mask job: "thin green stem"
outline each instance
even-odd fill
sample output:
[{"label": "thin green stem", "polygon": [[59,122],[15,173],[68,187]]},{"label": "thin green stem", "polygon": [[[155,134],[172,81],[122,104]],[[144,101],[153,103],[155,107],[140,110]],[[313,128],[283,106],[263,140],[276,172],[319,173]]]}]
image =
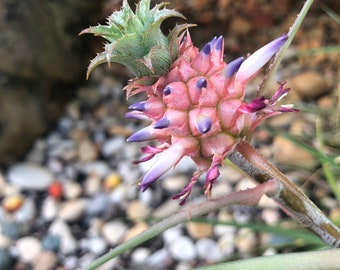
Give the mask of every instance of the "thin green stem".
[{"label": "thin green stem", "polygon": [[121,254],[158,235],[168,229],[174,226],[187,221],[192,217],[197,217],[218,209],[222,207],[236,204],[243,205],[256,205],[262,196],[267,193],[274,193],[278,190],[277,181],[269,181],[250,189],[232,193],[228,195],[212,200],[197,204],[189,205],[189,208],[183,210],[155,224],[143,232],[113,249],[89,265],[85,270],[93,270]]},{"label": "thin green stem", "polygon": [[283,58],[284,55],[291,43],[302,22],[304,19],[313,2],[313,0],[307,0],[304,4],[304,5],[290,29],[288,33],[288,39],[285,44],[284,44],[276,55],[270,67],[269,71],[266,75],[265,79],[262,84],[260,90],[262,92],[261,94],[266,91],[272,78],[276,71]]},{"label": "thin green stem", "polygon": [[[340,190],[337,184],[337,181],[331,170],[330,164],[324,159],[320,159],[321,165],[322,163],[322,168],[327,181],[338,201],[340,202]],[[324,155],[324,148],[322,130],[322,122],[321,117],[318,116],[316,119],[316,134],[317,144],[319,149],[318,149],[321,154]]]},{"label": "thin green stem", "polygon": [[288,269],[311,270],[335,270],[339,269],[340,261],[340,249],[333,250],[314,251],[295,253],[287,254],[283,254],[271,256],[260,257],[244,260],[236,261],[196,269],[198,270],[232,270],[236,269],[259,270],[283,270]]}]

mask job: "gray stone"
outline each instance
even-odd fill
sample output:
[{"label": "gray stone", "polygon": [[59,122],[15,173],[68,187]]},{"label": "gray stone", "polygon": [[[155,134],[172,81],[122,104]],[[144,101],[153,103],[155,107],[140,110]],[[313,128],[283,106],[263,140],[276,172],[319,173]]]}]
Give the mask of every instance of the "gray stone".
[{"label": "gray stone", "polygon": [[169,249],[170,253],[174,259],[182,261],[193,261],[196,257],[197,253],[193,242],[189,237],[185,236],[180,236],[174,241],[170,244]]},{"label": "gray stone", "polygon": [[37,164],[31,163],[19,163],[12,166],[9,171],[7,177],[11,184],[23,189],[32,190],[38,190],[42,191],[47,189],[52,182],[53,182],[54,178],[51,172],[45,168]]}]

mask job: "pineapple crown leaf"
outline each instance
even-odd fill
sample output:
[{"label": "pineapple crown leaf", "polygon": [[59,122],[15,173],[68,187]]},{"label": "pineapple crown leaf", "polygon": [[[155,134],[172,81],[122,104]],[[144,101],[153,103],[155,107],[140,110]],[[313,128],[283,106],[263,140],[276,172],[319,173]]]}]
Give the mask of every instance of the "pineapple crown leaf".
[{"label": "pineapple crown leaf", "polygon": [[92,34],[103,37],[108,42],[105,46],[105,51],[98,54],[95,58],[91,60],[87,73],[87,79],[93,69],[99,65],[106,62],[115,62],[125,65],[135,77],[154,76],[160,76],[165,74],[168,70],[172,62],[177,59],[178,49],[177,39],[181,32],[192,25],[185,24],[175,27],[168,36],[164,35],[160,28],[162,22],[168,18],[173,17],[185,18],[182,14],[176,11],[165,8],[168,3],[161,3],[156,5],[150,10],[151,0],[141,0],[136,6],[135,13],[130,7],[127,0],[124,0],[121,10],[113,12],[107,19],[107,25],[102,25],[92,26],[80,32],[80,34]]}]

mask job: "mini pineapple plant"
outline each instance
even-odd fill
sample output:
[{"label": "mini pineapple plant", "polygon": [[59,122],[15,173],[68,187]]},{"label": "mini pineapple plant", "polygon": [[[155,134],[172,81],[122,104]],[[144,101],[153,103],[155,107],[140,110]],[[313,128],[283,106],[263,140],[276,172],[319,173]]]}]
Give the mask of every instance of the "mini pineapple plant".
[{"label": "mini pineapple plant", "polygon": [[165,173],[179,163],[184,156],[190,156],[197,166],[197,170],[182,191],[174,196],[182,205],[190,195],[192,188],[201,176],[205,177],[204,192],[209,196],[213,186],[219,175],[219,168],[227,157],[261,183],[274,179],[277,183],[275,192],[271,193],[272,197],[284,208],[286,212],[300,221],[303,225],[316,233],[326,242],[335,246],[340,246],[340,232],[302,192],[274,167],[257,154],[248,142],[256,126],[268,117],[287,112],[297,112],[291,105],[280,105],[276,103],[290,91],[282,82],[271,98],[260,96],[249,102],[245,101],[245,86],[280,49],[288,39],[288,35],[284,34],[264,46],[246,58],[240,57],[229,63],[224,62],[224,41],[222,36],[214,38],[200,49],[193,45],[188,29],[194,25],[188,24],[178,25],[166,36],[160,29],[161,23],[166,19],[172,17],[185,18],[180,13],[166,8],[164,3],[156,5],[150,10],[150,0],[141,0],[133,11],[126,0],[124,0],[122,10],[113,12],[106,24],[87,28],[80,33],[89,33],[106,38],[105,50],[92,60],[89,66],[87,76],[97,66],[103,63],[117,62],[127,67],[135,77],[126,85],[127,97],[140,93],[145,93],[146,99],[131,105],[127,117],[149,121],[149,125],[130,136],[127,142],[158,141],[158,146],[146,146],[141,149],[144,156],[135,163],[155,159],[154,163],[140,182],[141,191],[145,190]]},{"label": "mini pineapple plant", "polygon": [[88,70],[88,76],[96,65],[106,62],[117,62],[126,66],[136,77],[126,88],[128,96],[142,92],[147,94],[147,100],[132,104],[126,117],[150,120],[150,125],[130,136],[127,142],[138,142],[156,139],[160,144],[154,147],[148,146],[141,149],[145,155],[139,162],[148,160],[157,155],[157,160],[141,181],[141,187],[143,191],[163,174],[178,163],[183,156],[190,156],[197,165],[197,170],[190,182],[176,198],[181,198],[183,203],[188,196],[192,187],[201,175],[206,172],[205,192],[209,194],[214,182],[218,176],[218,169],[227,155],[233,151],[237,144],[245,140],[254,128],[266,117],[283,112],[295,110],[285,106],[275,107],[276,102],[289,91],[282,84],[274,96],[268,100],[263,97],[259,98],[248,104],[244,100],[245,84],[264,66],[286,41],[288,35],[283,35],[265,46],[246,59],[242,57],[227,64],[223,60],[223,37],[214,38],[200,50],[193,45],[187,28],[191,25],[179,25],[165,37],[160,28],[162,21],[170,17],[184,17],[177,12],[163,8],[164,4],[157,5],[150,11],[150,0],[143,0],[137,5],[135,14],[125,0],[121,11],[113,13],[108,19],[108,25],[91,27],[81,32],[99,35],[110,41],[105,46],[105,51],[92,60]]}]

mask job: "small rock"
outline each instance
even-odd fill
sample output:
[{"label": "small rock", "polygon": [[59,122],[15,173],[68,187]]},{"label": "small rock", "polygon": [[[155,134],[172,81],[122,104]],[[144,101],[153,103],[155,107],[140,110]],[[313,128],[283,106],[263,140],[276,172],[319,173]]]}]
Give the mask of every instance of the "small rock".
[{"label": "small rock", "polygon": [[121,181],[121,177],[116,173],[110,173],[106,178],[105,176],[104,183],[104,187],[106,191],[110,191],[116,188],[120,185]]},{"label": "small rock", "polygon": [[9,213],[12,213],[18,210],[22,205],[24,200],[22,196],[18,194],[14,195],[9,195],[5,197],[2,201],[2,205],[5,210]]},{"label": "small rock", "polygon": [[257,239],[254,232],[251,230],[247,228],[241,228],[237,234],[235,240],[235,245],[241,253],[250,251],[257,243]]},{"label": "small rock", "polygon": [[0,250],[3,249],[5,249],[9,247],[11,242],[10,238],[4,235],[0,234]]},{"label": "small rock", "polygon": [[24,223],[26,223],[29,221],[33,220],[36,215],[37,209],[36,211],[36,206],[34,201],[32,198],[26,197],[20,209],[14,213],[14,217],[16,221]]},{"label": "small rock", "polygon": [[185,236],[181,236],[176,239],[176,240],[172,242],[169,248],[170,253],[175,260],[186,261],[193,261],[196,257],[196,251],[195,246],[191,239],[189,237]]},{"label": "small rock", "polygon": [[27,263],[31,263],[38,257],[41,250],[41,244],[38,238],[27,236],[29,237],[24,237],[17,240],[16,242],[16,246],[19,258],[22,262]]},{"label": "small rock", "polygon": [[33,268],[35,270],[52,270],[56,269],[57,262],[58,260],[57,256],[54,252],[48,251],[41,251],[39,255],[35,261]]},{"label": "small rock", "polygon": [[104,211],[108,209],[110,207],[111,203],[109,196],[107,194],[99,193],[96,195],[88,201],[86,208],[86,213],[91,216],[97,216],[102,215]]},{"label": "small rock", "polygon": [[175,240],[182,235],[182,224],[181,224],[174,227],[170,228],[164,232],[163,232],[162,236],[164,241],[166,245],[169,245]]},{"label": "small rock", "polygon": [[20,163],[11,167],[8,173],[7,177],[10,183],[20,188],[30,190],[35,190],[42,191],[46,190],[53,181],[54,178],[51,172],[45,168],[37,164],[31,163]]},{"label": "small rock", "polygon": [[90,196],[94,195],[100,191],[101,187],[101,179],[98,175],[94,174],[92,174],[85,180],[84,185],[85,194]]},{"label": "small rock", "polygon": [[100,177],[104,177],[109,174],[111,170],[109,166],[106,162],[102,161],[93,161],[95,162],[84,163],[83,166],[82,170],[87,174],[95,174],[99,176]]},{"label": "small rock", "polygon": [[280,214],[278,210],[277,209],[273,209],[267,208],[265,210],[264,208],[261,214],[262,219],[267,223],[265,224],[277,224],[280,218]]},{"label": "small rock", "polygon": [[103,225],[102,230],[101,232],[106,241],[111,245],[116,245],[122,242],[122,240],[123,240],[128,228],[127,227],[123,222],[119,221],[109,221]]},{"label": "small rock", "polygon": [[137,248],[132,252],[131,257],[131,261],[132,265],[136,266],[143,265],[147,260],[151,252],[150,253],[150,249],[146,248]]},{"label": "small rock", "polygon": [[230,31],[233,33],[240,35],[246,35],[252,28],[252,27],[248,20],[242,17],[238,16],[234,17],[230,24]]},{"label": "small rock", "polygon": [[330,213],[330,219],[335,220],[339,220],[340,218],[340,206],[336,206],[336,207],[331,208]]},{"label": "small rock", "polygon": [[70,180],[66,180],[68,181],[63,182],[63,185],[64,195],[66,199],[74,199],[78,198],[81,194],[82,192],[82,188],[79,183]]},{"label": "small rock", "polygon": [[71,254],[75,252],[78,246],[78,244],[76,240],[73,236],[71,232],[70,228],[66,222],[60,219],[57,219],[53,221],[53,222],[50,226],[49,230],[49,234],[58,236],[60,239],[60,253],[64,254],[65,255]]},{"label": "small rock", "polygon": [[87,162],[96,160],[98,156],[98,151],[96,145],[91,142],[90,140],[86,139],[79,141],[78,150],[78,157],[81,162]]},{"label": "small rock", "polygon": [[102,152],[105,157],[109,157],[121,151],[121,150],[124,146],[126,143],[123,137],[119,136],[115,136],[117,137],[113,137],[105,142],[102,148]]},{"label": "small rock", "polygon": [[327,94],[329,90],[329,86],[327,82],[322,75],[317,72],[313,71],[305,71],[288,80],[287,86],[289,87],[295,92],[302,98],[316,98],[321,96]]},{"label": "small rock", "polygon": [[85,199],[73,199],[75,200],[71,200],[63,202],[60,206],[59,210],[58,217],[66,221],[74,221],[79,219],[83,214],[84,213],[87,202]]},{"label": "small rock", "polygon": [[169,192],[170,194],[174,194],[179,192],[184,188],[188,181],[188,177],[183,175],[176,175],[174,176],[169,176],[162,180],[162,184],[165,190]]},{"label": "small rock", "polygon": [[0,269],[3,270],[13,270],[14,261],[11,256],[8,250],[9,249],[0,248]]},{"label": "small rock", "polygon": [[24,225],[16,221],[10,220],[7,221],[7,220],[0,223],[1,227],[1,233],[5,236],[9,237],[11,239],[16,239],[21,235],[24,230]]},{"label": "small rock", "polygon": [[144,231],[150,227],[144,222],[138,222],[137,224],[128,230],[125,236],[124,241],[126,241],[130,239]]},{"label": "small rock", "polygon": [[196,244],[197,253],[200,258],[210,263],[212,263],[220,261],[223,259],[223,255],[220,250],[217,244],[214,240],[207,238],[203,238],[199,240],[198,240]]},{"label": "small rock", "polygon": [[142,219],[146,217],[150,214],[151,210],[144,204],[138,200],[133,200],[135,201],[130,202],[128,206],[126,211],[127,213],[127,217],[130,219],[134,220],[138,220]]},{"label": "small rock", "polygon": [[107,244],[103,238],[99,237],[93,237],[89,239],[88,239],[87,243],[87,247],[89,251],[97,256],[102,255],[107,249]]},{"label": "small rock", "polygon": [[64,193],[63,191],[63,187],[61,183],[56,181],[49,186],[48,190],[48,194],[52,197],[58,200],[61,199]]},{"label": "small rock", "polygon": [[192,238],[196,240],[199,239],[209,237],[211,236],[213,232],[213,228],[212,224],[195,222],[188,222],[186,226],[189,234]]},{"label": "small rock", "polygon": [[150,268],[148,269],[157,269],[161,266],[165,268],[162,269],[168,269],[167,266],[169,266],[171,262],[171,259],[168,250],[163,248],[156,251],[149,256],[145,264]]},{"label": "small rock", "polygon": [[[234,233],[236,228],[235,227],[227,226],[229,227],[231,231],[230,233],[227,233],[222,236],[217,240],[217,245],[218,243],[219,250],[221,250],[224,256],[228,256],[234,252],[234,250],[235,244],[234,246],[235,240],[235,233]],[[232,227],[233,230],[231,230]]]},{"label": "small rock", "polygon": [[42,242],[42,246],[44,250],[49,251],[57,252],[59,250],[60,244],[60,237],[56,235],[48,234],[43,238]]},{"label": "small rock", "polygon": [[285,138],[277,135],[274,139],[272,147],[273,147],[273,153],[274,158],[278,163],[292,165],[309,169],[313,168],[316,164],[316,160],[314,156],[310,153],[305,150],[301,147],[298,146],[291,141]]},{"label": "small rock", "polygon": [[46,221],[52,221],[57,215],[58,214],[60,205],[58,201],[54,198],[50,197],[45,197],[47,198],[43,201],[41,209],[41,214],[42,218]]}]

